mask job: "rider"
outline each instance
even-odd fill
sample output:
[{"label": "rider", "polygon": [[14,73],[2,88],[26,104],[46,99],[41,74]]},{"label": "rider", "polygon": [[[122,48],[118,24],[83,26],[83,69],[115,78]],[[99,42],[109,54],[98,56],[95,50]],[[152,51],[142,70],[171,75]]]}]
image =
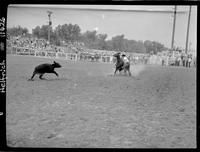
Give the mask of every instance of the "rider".
[{"label": "rider", "polygon": [[122,54],[122,58],[124,62],[124,66],[122,67],[124,67],[128,65],[130,61],[129,60],[125,54]]}]

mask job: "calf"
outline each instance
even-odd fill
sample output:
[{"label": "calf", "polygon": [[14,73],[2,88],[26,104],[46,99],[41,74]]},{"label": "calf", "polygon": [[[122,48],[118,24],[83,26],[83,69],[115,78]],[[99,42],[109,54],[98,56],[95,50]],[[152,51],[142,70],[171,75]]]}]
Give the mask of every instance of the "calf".
[{"label": "calf", "polygon": [[35,67],[33,74],[31,78],[31,79],[28,80],[33,80],[33,77],[37,74],[39,74],[39,78],[41,79],[45,79],[41,77],[46,73],[54,73],[57,77],[58,75],[54,70],[54,68],[59,68],[62,66],[60,64],[54,61],[54,63],[52,64],[46,64],[48,63],[44,64],[41,64]]}]

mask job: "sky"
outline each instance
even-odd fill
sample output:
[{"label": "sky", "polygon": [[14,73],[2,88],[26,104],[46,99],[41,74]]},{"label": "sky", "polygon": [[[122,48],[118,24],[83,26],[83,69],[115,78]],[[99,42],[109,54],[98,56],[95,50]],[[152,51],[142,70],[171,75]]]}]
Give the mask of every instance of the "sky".
[{"label": "sky", "polygon": [[[7,18],[7,27],[19,26],[28,28],[29,32],[32,33],[32,29],[37,26],[48,25],[48,16],[47,11],[51,11],[54,13],[51,15],[52,25],[54,29],[57,25],[68,24],[77,24],[81,27],[81,32],[96,30],[98,34],[107,34],[109,40],[114,36],[124,34],[125,39],[131,39],[139,41],[139,40],[144,41],[146,40],[157,41],[163,44],[167,47],[171,47],[173,23],[173,13],[174,5],[160,5],[153,6],[147,5],[80,5],[9,5],[8,9]],[[187,26],[188,22],[188,18],[189,6],[185,5],[184,6],[178,5],[177,8],[176,24],[175,33],[175,46],[185,48]],[[189,48],[196,50],[197,40],[197,6],[192,6],[190,25],[189,42]]]}]

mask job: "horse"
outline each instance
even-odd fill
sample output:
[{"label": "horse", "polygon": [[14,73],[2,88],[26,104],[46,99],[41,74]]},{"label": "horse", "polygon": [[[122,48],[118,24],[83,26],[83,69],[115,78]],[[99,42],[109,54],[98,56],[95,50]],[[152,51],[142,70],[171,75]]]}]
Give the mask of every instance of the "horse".
[{"label": "horse", "polygon": [[123,64],[125,64],[123,60],[120,56],[120,53],[117,53],[112,56],[116,57],[117,60],[114,74],[115,75],[117,71],[121,72],[123,69],[125,74],[127,70],[129,74],[129,76],[131,76],[130,67],[130,62],[125,65]]}]

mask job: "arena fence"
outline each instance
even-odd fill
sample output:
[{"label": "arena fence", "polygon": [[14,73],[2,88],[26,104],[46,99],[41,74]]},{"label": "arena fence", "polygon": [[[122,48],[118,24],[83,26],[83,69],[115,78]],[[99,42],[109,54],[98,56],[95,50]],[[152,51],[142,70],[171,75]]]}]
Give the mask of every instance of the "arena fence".
[{"label": "arena fence", "polygon": [[162,65],[162,58],[158,56],[154,55],[152,55],[149,59],[149,64],[151,64],[156,65],[154,64],[158,65]]},{"label": "arena fence", "polygon": [[53,52],[49,50],[41,51],[36,50],[34,49],[19,47],[7,47],[7,54],[18,55],[29,56],[40,57],[47,58],[51,58],[67,60],[75,61],[80,60],[89,61],[93,61],[107,63],[113,63],[114,61],[112,55],[103,55],[99,54],[98,56],[93,55],[95,54],[85,53],[86,52],[82,53],[83,52],[78,53],[71,53],[57,52]]},{"label": "arena fence", "polygon": [[[55,52],[53,52],[50,50],[39,50],[21,47],[7,47],[7,54],[17,55],[30,56],[48,58],[61,59],[65,60],[78,61],[89,61],[94,62],[111,63],[115,63],[117,59],[113,58],[112,54],[108,55],[107,54],[95,53],[82,52],[76,53]],[[160,56],[156,55],[152,55],[148,57],[144,58],[142,57],[138,58],[138,56],[133,54],[128,54],[131,56],[130,60],[131,64],[143,64],[158,65],[162,65],[163,63],[163,58]],[[168,66],[169,65],[173,62],[172,59],[166,56],[164,60],[164,65]],[[191,65],[194,66],[196,65],[194,61]],[[134,58],[137,57],[137,59]]]},{"label": "arena fence", "polygon": [[[116,62],[116,58],[113,57],[113,53],[109,54],[101,53],[102,52],[97,53],[98,51],[91,53],[93,52],[85,52],[73,53],[57,52],[53,52],[50,50],[38,50],[29,48],[19,47],[7,47],[7,54],[29,56],[39,57],[48,58],[53,58],[66,60],[77,61],[77,60],[84,61],[98,62],[107,63],[114,63]],[[143,59],[139,59],[135,60],[134,57],[135,55],[132,54],[132,59],[130,59],[131,64],[149,64],[149,61],[144,62]],[[152,63],[154,63],[153,61]]]}]

